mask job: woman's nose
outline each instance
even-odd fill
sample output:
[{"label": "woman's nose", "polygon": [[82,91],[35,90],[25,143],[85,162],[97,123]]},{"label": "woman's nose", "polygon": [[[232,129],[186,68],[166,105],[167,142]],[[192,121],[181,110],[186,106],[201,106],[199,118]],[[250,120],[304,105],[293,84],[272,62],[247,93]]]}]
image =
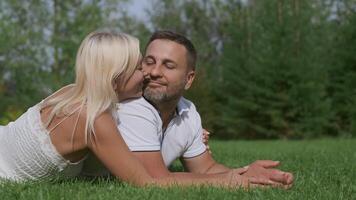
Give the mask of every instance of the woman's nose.
[{"label": "woman's nose", "polygon": [[143,69],[141,70],[143,77],[146,77],[148,74],[149,73],[145,70]]}]

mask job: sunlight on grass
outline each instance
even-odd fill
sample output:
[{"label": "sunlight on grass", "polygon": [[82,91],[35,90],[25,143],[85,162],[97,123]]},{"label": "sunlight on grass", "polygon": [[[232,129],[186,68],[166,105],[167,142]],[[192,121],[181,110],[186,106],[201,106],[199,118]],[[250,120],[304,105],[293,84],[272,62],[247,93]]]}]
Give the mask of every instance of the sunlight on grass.
[{"label": "sunlight on grass", "polygon": [[[175,187],[166,189],[162,189],[153,187],[143,188],[136,188],[112,179],[86,180],[81,179],[75,180],[49,181],[18,184],[10,183],[6,183],[0,186],[0,193],[1,199],[120,199],[356,199],[356,188],[355,184],[356,176],[356,140],[336,140],[327,139],[323,140],[299,141],[211,141],[211,146],[215,159],[229,166],[234,167],[243,166],[257,159],[270,159],[282,161],[281,169],[293,172],[296,178],[294,187],[290,190],[272,189],[256,189],[248,191],[242,190],[228,190],[216,188],[202,187],[179,188]],[[175,163],[173,167],[173,171],[182,170],[180,163]]]}]

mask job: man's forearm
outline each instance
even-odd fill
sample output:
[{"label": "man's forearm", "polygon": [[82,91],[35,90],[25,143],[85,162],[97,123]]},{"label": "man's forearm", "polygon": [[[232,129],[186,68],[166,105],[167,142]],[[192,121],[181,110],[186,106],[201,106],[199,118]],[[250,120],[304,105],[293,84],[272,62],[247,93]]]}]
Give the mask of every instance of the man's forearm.
[{"label": "man's forearm", "polygon": [[174,177],[180,179],[194,179],[209,178],[207,179],[225,178],[227,175],[229,171],[224,171],[226,172],[214,173],[207,173],[203,174],[187,172],[172,172],[167,176]]},{"label": "man's forearm", "polygon": [[226,186],[232,181],[230,177],[233,175],[227,172],[225,173],[208,174],[204,174],[185,172],[171,172],[169,173],[158,175],[154,175],[152,178],[160,180],[166,180],[170,182],[174,183],[178,185],[202,185],[221,186]]},{"label": "man's forearm", "polygon": [[204,153],[196,157],[192,158],[181,158],[181,161],[186,171],[187,171],[200,174],[212,174],[229,172],[230,170],[231,169],[219,163],[214,160],[210,153],[206,152],[204,152]]},{"label": "man's forearm", "polygon": [[181,173],[179,172],[175,173],[171,173],[167,176],[158,178],[153,177],[157,185],[166,186],[176,185],[183,186],[191,186],[193,185],[198,186],[202,185],[220,187],[236,188],[245,187],[249,187],[249,183],[258,184],[266,184],[263,182],[259,182],[255,180],[241,176],[240,174],[244,172],[244,168],[239,170],[230,171],[227,173],[209,174],[205,174]]},{"label": "man's forearm", "polygon": [[214,162],[211,166],[210,165],[204,173],[205,174],[210,174],[225,173],[229,172],[231,169],[219,163]]}]

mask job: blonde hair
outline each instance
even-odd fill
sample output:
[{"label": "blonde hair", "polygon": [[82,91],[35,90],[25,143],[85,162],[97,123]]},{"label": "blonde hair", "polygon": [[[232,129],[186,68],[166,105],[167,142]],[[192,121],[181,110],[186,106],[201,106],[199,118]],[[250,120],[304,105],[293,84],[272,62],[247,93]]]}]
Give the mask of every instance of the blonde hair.
[{"label": "blonde hair", "polygon": [[53,106],[47,122],[44,126],[48,127],[54,116],[62,114],[68,115],[75,105],[82,104],[86,104],[86,113],[85,140],[87,143],[89,132],[95,135],[94,126],[94,122],[97,116],[108,110],[114,113],[115,104],[119,101],[114,87],[116,80],[120,84],[125,84],[134,72],[141,56],[140,52],[138,39],[132,36],[122,33],[117,33],[110,31],[96,31],[88,35],[82,42],[77,52],[75,68],[76,70],[76,78],[75,83],[72,88],[60,95],[49,100],[45,106]]}]

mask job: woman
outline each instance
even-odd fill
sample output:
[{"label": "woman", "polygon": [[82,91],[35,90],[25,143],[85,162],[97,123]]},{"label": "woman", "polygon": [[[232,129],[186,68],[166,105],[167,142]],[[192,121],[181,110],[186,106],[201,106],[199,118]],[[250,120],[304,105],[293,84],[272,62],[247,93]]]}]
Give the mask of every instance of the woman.
[{"label": "woman", "polygon": [[139,43],[137,39],[129,35],[110,32],[95,32],[88,35],[81,44],[76,56],[76,79],[75,84],[66,86],[31,108],[18,119],[5,126],[0,126],[0,178],[19,181],[24,180],[35,180],[63,175],[71,177],[79,173],[81,164],[89,152],[94,153],[112,174],[123,180],[138,186],[153,184],[161,186],[174,184],[183,185],[191,185],[210,184],[233,187],[247,186],[253,179],[247,179],[239,175],[240,171],[233,171],[227,174],[210,175],[209,179],[197,176],[195,180],[167,178],[155,179],[151,177],[140,163],[131,153],[120,135],[115,122],[115,106],[118,101],[141,96],[142,90],[143,73],[139,66],[140,58]]}]

